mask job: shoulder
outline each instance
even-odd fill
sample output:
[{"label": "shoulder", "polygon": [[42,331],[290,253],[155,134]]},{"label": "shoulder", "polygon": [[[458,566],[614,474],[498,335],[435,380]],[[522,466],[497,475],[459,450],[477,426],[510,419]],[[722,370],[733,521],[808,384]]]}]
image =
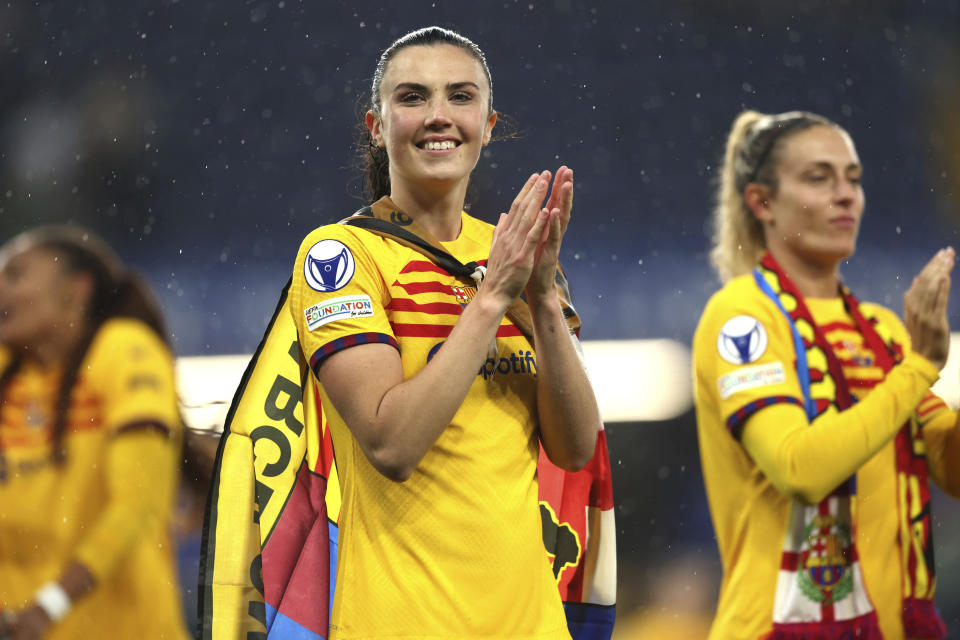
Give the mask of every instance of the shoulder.
[{"label": "shoulder", "polygon": [[468,212],[463,212],[462,217],[462,229],[461,233],[474,240],[482,244],[489,245],[492,241],[494,225],[490,224],[472,216]]},{"label": "shoulder", "polygon": [[751,273],[733,279],[711,297],[707,303],[696,330],[693,343],[695,361],[700,362],[705,358],[713,358],[724,345],[752,345],[751,349],[758,349],[758,353],[733,354],[741,356],[743,365],[751,362],[771,345],[782,344],[792,349],[792,334],[788,322],[774,302],[758,287]]},{"label": "shoulder", "polygon": [[103,367],[112,367],[119,361],[124,361],[129,363],[150,362],[154,364],[161,363],[172,366],[173,357],[168,347],[157,333],[144,322],[134,318],[108,318],[97,332],[91,345],[86,359],[92,369]]},{"label": "shoulder", "polygon": [[733,318],[743,315],[750,316],[765,324],[776,324],[782,320],[780,311],[775,304],[757,285],[752,274],[747,274],[732,279],[710,297],[701,316],[697,329],[697,335],[707,331],[712,333]]},{"label": "shoulder", "polygon": [[343,245],[350,249],[357,250],[375,242],[381,237],[364,229],[344,224],[329,224],[317,228],[306,235],[300,246],[300,253],[304,254],[311,251],[318,244],[325,243],[332,247],[337,244]]}]

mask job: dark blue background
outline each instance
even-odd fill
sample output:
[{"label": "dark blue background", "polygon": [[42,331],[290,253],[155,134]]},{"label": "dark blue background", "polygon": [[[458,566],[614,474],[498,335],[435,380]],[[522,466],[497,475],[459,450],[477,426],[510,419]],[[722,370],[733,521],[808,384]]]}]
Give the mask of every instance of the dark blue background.
[{"label": "dark blue background", "polygon": [[[901,309],[902,292],[930,254],[943,245],[957,243],[958,179],[960,175],[960,2],[874,1],[583,2],[579,0],[379,3],[367,2],[104,0],[80,3],[8,2],[0,6],[0,242],[37,223],[71,221],[93,227],[152,282],[166,305],[179,355],[250,352],[256,346],[304,235],[317,226],[340,219],[361,206],[352,143],[378,53],[395,38],[414,28],[434,23],[460,30],[485,49],[494,79],[494,107],[516,120],[521,136],[488,146],[475,173],[474,215],[493,221],[532,170],[574,167],[577,184],[574,217],[562,251],[586,338],[672,337],[688,343],[706,298],[719,286],[706,261],[716,168],[731,120],[745,107],[770,112],[807,108],[839,121],[853,135],[865,167],[866,213],[858,253],[842,272],[857,295]],[[719,570],[700,478],[692,413],[666,423],[609,425],[617,494],[622,615],[657,603],[672,566],[687,572],[668,579],[708,584],[707,614],[714,601]],[[955,630],[960,624],[960,553],[952,549],[960,509],[938,497],[941,606]]]}]

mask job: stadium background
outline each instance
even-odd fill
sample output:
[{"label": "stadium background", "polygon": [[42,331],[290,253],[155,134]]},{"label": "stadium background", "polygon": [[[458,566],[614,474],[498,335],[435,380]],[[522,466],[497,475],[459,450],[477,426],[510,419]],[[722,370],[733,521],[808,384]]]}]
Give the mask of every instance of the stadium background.
[{"label": "stadium background", "polygon": [[[146,275],[162,298],[180,357],[250,353],[258,342],[303,235],[316,226],[343,218],[361,205],[351,142],[377,54],[394,38],[413,28],[434,23],[463,31],[486,51],[494,79],[494,107],[516,120],[520,136],[488,146],[475,173],[472,213],[493,221],[531,171],[567,164],[576,170],[578,195],[562,255],[587,340],[667,339],[688,345],[705,299],[719,286],[706,261],[713,180],[727,128],[739,109],[811,109],[837,120],[852,133],[866,169],[867,211],[857,255],[842,271],[857,295],[902,310],[902,294],[927,257],[944,244],[956,244],[960,191],[960,4],[956,0],[855,2],[851,0],[582,2],[578,0],[384,3],[363,2],[114,0],[67,3],[42,1],[0,4],[0,241],[38,223],[69,222],[91,226]],[[669,419],[608,422],[617,503],[620,637],[697,637],[714,606],[720,568],[699,470],[694,419],[687,397]],[[960,638],[960,506],[937,495],[934,508],[940,584],[938,601],[953,636]],[[194,598],[195,544],[187,537],[182,550],[187,602]],[[955,288],[950,320],[960,329],[960,292]],[[663,363],[652,358],[634,365],[654,376]],[[689,384],[678,384],[676,393],[689,395]]]}]

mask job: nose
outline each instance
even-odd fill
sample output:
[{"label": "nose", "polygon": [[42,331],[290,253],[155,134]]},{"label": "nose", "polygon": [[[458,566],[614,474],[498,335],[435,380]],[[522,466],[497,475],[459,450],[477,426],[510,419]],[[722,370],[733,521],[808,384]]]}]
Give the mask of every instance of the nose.
[{"label": "nose", "polygon": [[860,188],[858,184],[846,178],[841,178],[835,182],[834,195],[834,203],[839,206],[848,207],[854,203],[857,197]]},{"label": "nose", "polygon": [[427,129],[441,129],[451,125],[452,121],[449,115],[449,106],[445,100],[439,98],[430,101],[424,124]]}]

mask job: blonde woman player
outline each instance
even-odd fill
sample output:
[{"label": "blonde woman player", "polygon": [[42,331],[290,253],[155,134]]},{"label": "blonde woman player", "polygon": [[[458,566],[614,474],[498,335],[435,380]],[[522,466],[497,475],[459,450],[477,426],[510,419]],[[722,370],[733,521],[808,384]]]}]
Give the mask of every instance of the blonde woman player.
[{"label": "blonde woman player", "polygon": [[704,476],[724,573],[711,639],[940,638],[946,633],[932,601],[935,583],[929,486],[930,479],[954,496],[960,495],[960,444],[955,413],[929,391],[947,357],[949,338],[946,308],[955,253],[950,247],[939,251],[917,276],[905,297],[905,323],[882,305],[858,301],[840,279],[839,264],[853,253],[864,209],[861,163],[848,132],[822,116],[801,112],[766,115],[747,111],[734,121],[722,169],[712,260],[725,286],[707,303],[694,339],[696,410]]}]

